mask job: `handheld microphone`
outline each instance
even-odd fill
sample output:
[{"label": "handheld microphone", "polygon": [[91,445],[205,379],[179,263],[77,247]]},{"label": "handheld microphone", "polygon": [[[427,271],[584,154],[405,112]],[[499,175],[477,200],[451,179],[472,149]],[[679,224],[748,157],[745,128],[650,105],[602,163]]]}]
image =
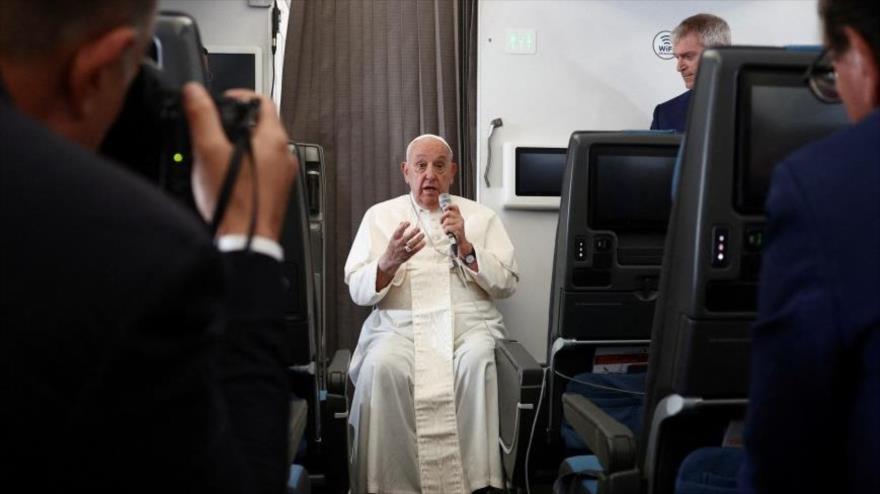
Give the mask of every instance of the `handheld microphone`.
[{"label": "handheld microphone", "polygon": [[[445,213],[448,209],[451,202],[451,196],[447,193],[441,193],[439,196],[439,203],[441,210]],[[449,237],[451,244],[452,251],[454,256],[457,256],[457,240],[455,236],[452,232],[447,232],[447,236]]]}]

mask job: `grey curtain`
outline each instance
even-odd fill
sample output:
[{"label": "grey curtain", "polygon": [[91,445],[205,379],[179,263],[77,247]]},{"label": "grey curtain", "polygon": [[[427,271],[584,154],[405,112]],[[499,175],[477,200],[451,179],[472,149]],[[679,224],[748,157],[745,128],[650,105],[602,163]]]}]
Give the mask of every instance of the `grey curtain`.
[{"label": "grey curtain", "polygon": [[282,119],[293,141],[320,144],[325,150],[327,270],[327,351],[355,347],[361,324],[370,310],[352,304],[343,277],[343,267],[354,236],[367,207],[408,191],[399,169],[409,140],[423,133],[435,133],[448,139],[460,168],[452,193],[474,197],[476,37],[476,0],[293,0],[285,50],[281,111]]}]

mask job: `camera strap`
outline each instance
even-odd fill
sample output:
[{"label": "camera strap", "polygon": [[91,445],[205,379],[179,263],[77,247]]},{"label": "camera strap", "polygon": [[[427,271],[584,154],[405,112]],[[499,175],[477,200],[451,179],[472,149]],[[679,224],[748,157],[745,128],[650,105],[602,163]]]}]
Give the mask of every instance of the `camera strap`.
[{"label": "camera strap", "polygon": [[249,250],[255,233],[258,202],[257,197],[258,189],[256,165],[251,145],[250,134],[246,133],[236,139],[226,174],[220,190],[216,207],[211,219],[210,230],[213,237],[216,233],[228,207],[235,184],[240,173],[241,165],[244,154],[247,153],[252,176],[252,207],[245,250]]}]

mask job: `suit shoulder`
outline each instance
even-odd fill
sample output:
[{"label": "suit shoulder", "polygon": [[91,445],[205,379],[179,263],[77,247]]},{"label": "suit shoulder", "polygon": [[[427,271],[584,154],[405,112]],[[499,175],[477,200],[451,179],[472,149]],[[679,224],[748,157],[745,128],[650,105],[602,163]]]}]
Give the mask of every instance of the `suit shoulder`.
[{"label": "suit shoulder", "polygon": [[681,94],[664,102],[657,105],[654,111],[661,110],[672,107],[676,107],[683,104],[689,100],[691,92],[692,91],[688,90]]},{"label": "suit shoulder", "polygon": [[3,206],[7,213],[3,217],[4,223],[40,224],[48,231],[71,231],[73,238],[87,237],[94,232],[113,232],[139,239],[150,237],[153,244],[164,239],[200,243],[211,243],[206,230],[199,222],[196,215],[165,195],[156,187],[123,167],[53,133],[35,121],[9,108],[4,108],[0,113],[1,142],[6,157],[0,182]]},{"label": "suit shoulder", "polygon": [[781,210],[786,220],[796,216],[804,221],[803,228],[810,232],[792,239],[797,242],[812,242],[818,246],[818,265],[828,277],[828,285],[832,287],[846,341],[855,344],[867,328],[875,327],[880,316],[876,302],[878,294],[877,274],[880,270],[877,254],[880,250],[880,177],[880,149],[875,140],[880,133],[880,109],[858,123],[798,150],[782,163],[774,173],[774,180],[768,200],[768,214]]}]

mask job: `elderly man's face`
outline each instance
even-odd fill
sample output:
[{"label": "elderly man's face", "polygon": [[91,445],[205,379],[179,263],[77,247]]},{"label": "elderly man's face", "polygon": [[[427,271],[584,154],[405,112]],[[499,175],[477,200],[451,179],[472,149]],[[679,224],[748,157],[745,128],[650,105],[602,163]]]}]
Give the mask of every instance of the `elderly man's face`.
[{"label": "elderly man's face", "polygon": [[673,45],[673,54],[677,61],[676,69],[681,75],[687,88],[692,90],[694,83],[702,51],[703,53],[704,46],[699,36],[694,33],[690,33],[680,39]]},{"label": "elderly man's face", "polygon": [[452,162],[451,156],[446,146],[436,139],[426,138],[418,141],[412,147],[411,156],[407,157],[408,161],[401,164],[401,168],[405,181],[409,185],[415,199],[422,207],[433,210],[439,207],[439,194],[448,193],[457,169],[456,164]]}]

